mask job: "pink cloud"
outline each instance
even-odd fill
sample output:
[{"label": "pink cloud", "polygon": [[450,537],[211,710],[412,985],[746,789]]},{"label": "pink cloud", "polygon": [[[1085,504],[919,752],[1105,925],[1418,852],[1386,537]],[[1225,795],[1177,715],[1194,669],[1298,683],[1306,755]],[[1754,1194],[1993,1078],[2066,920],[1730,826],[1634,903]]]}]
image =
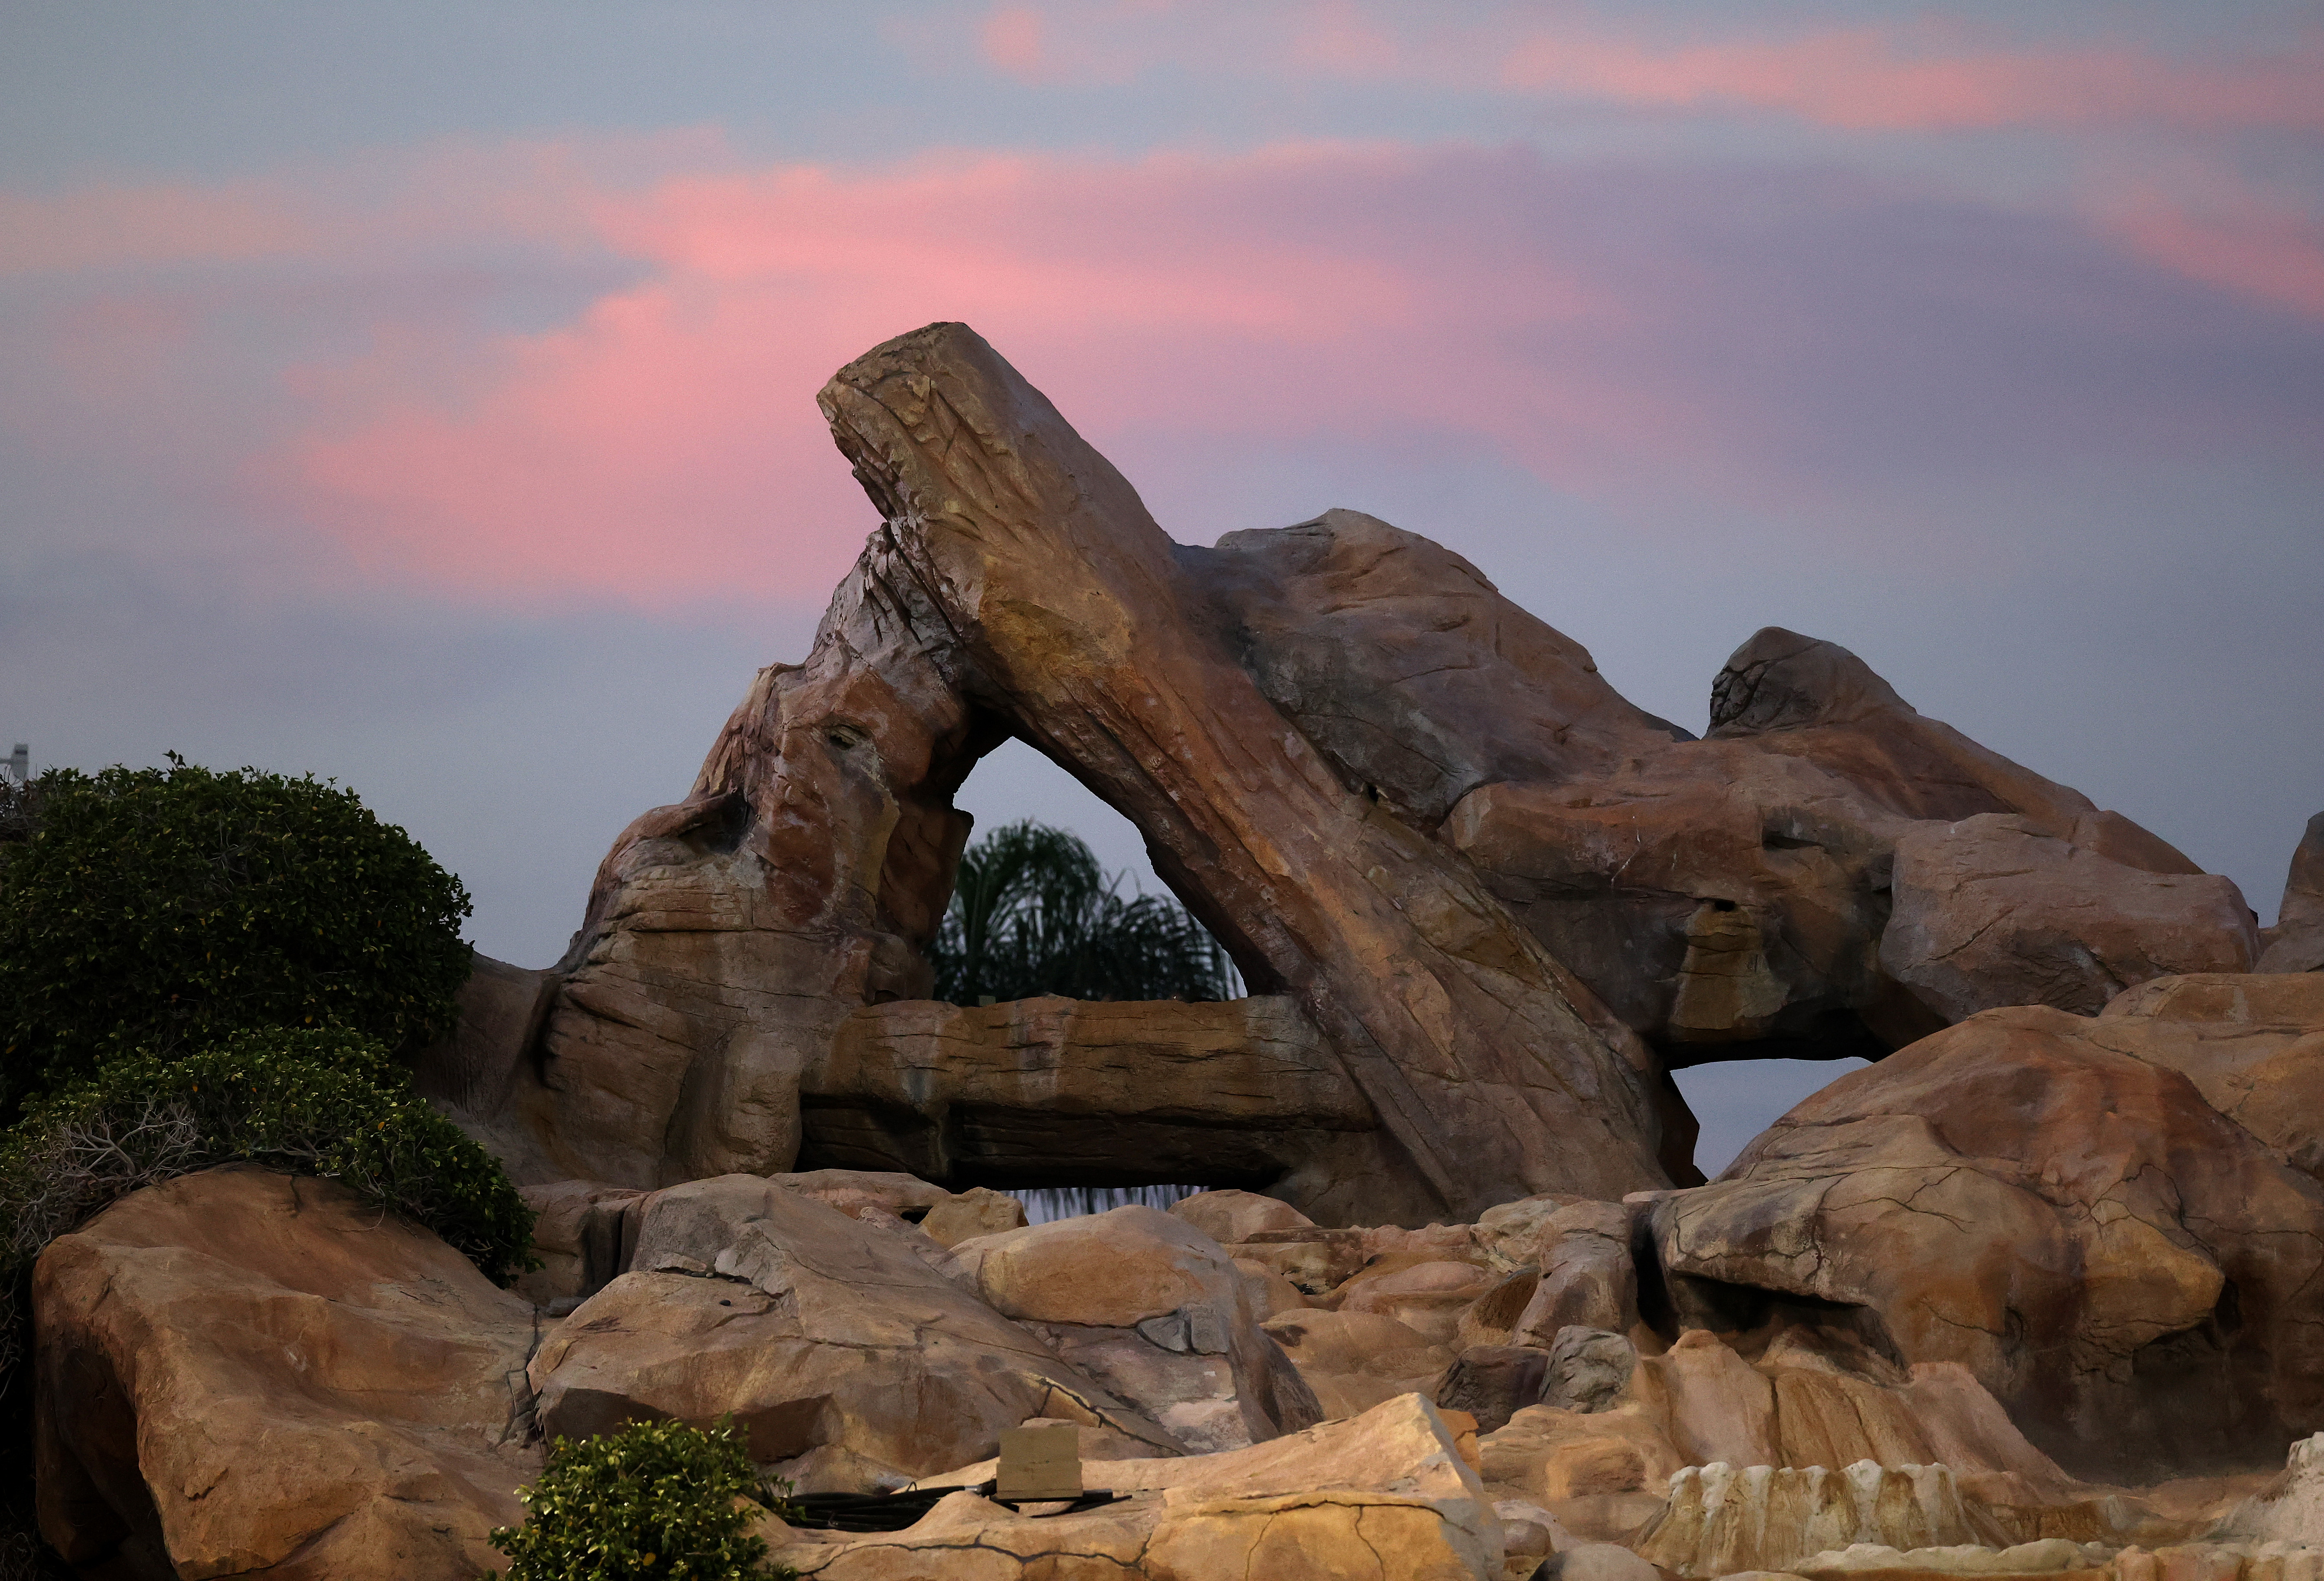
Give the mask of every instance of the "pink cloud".
[{"label": "pink cloud", "polygon": [[2109,216],[2102,223],[2143,254],[2192,278],[2324,319],[2324,225],[2308,216],[2246,207],[2222,213],[2200,211],[2159,199],[2147,199]]},{"label": "pink cloud", "polygon": [[2080,125],[2150,121],[2185,126],[2270,125],[2324,129],[2324,96],[2316,91],[2324,52],[2312,46],[2284,58],[2234,62],[2181,62],[2131,50],[2086,51],[1910,49],[1884,31],[1858,27],[1777,41],[1738,41],[1660,49],[1603,35],[1545,33],[1528,39],[1506,54],[1500,78],[1509,87],[1567,92],[1624,103],[1682,108],[1738,106],[1786,112],[1818,124],[1848,129],[1941,130],[2014,125]]},{"label": "pink cloud", "polygon": [[[508,602],[606,598],[667,610],[704,599],[816,603],[852,559],[872,519],[811,404],[831,371],[879,340],[939,317],[976,325],[1104,448],[1248,457],[1260,450],[1476,458],[1642,521],[1738,510],[1785,519],[1906,522],[1930,478],[2000,479],[2078,446],[2166,455],[2292,423],[2234,373],[2239,308],[2098,245],[2080,224],[1938,200],[1838,175],[1561,167],[1520,151],[1306,143],[1222,157],[937,156],[885,168],[740,167],[722,152],[607,184],[580,152],[537,147],[431,155],[379,187],[390,198],[309,225],[303,291],[346,290],[313,310],[328,337],[284,363],[217,364],[267,354],[243,327],[282,298],[278,269],[228,299],[89,305],[44,352],[78,377],[19,380],[26,401],[70,387],[98,433],[107,403],[134,402],[146,428],[190,412],[217,455],[245,428],[244,498],[378,576]],[[468,305],[470,263],[514,237],[520,284],[536,253],[604,262],[545,328],[493,328]],[[164,205],[183,234],[231,234],[238,195],[210,216]],[[256,422],[233,405],[268,380],[288,394]],[[2228,347],[2181,366],[2188,335]],[[176,234],[135,222],[114,236]],[[1204,522],[1164,522],[1190,541]]]}]

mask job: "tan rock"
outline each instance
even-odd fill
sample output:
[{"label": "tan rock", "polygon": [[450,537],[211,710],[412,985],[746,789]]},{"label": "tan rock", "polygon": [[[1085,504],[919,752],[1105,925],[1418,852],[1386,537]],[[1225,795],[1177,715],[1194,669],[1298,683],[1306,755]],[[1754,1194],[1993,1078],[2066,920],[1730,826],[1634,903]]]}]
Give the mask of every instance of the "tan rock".
[{"label": "tan rock", "polygon": [[1624,1393],[1655,1414],[1671,1441],[1688,1460],[1700,1465],[1718,1460],[1742,1466],[1766,1466],[1778,1461],[1775,1416],[1775,1393],[1770,1381],[1711,1334],[1700,1329],[1684,1331],[1663,1356],[1640,1357]]},{"label": "tan rock", "polygon": [[1503,1428],[1480,1437],[1483,1476],[1489,1484],[1515,1489],[1554,1512],[1567,1529],[1584,1538],[1626,1540],[1662,1509],[1666,1481],[1686,1463],[1651,1413],[1643,1406],[1630,1402],[1602,1411],[1584,1412],[1546,1405],[1521,1409]]},{"label": "tan rock", "polygon": [[1306,1310],[1310,1304],[1305,1293],[1263,1262],[1240,1256],[1231,1259],[1236,1269],[1243,1274],[1252,1310],[1261,1322],[1289,1312]]},{"label": "tan rock", "polygon": [[2126,988],[2153,978],[2191,972],[2249,972],[2258,952],[2250,911],[2232,881],[2214,875],[2152,872],[2100,856],[2021,816],[1982,814],[1953,824],[1921,824],[1897,838],[1892,882],[1895,908],[1880,943],[1880,967],[1934,1016],[1950,1023],[1998,1005],[2043,1004],[2088,1016]]},{"label": "tan rock", "polygon": [[635,1239],[635,1205],[645,1195],[638,1190],[592,1181],[569,1181],[521,1188],[521,1196],[537,1215],[530,1254],[542,1266],[517,1276],[512,1288],[543,1308],[557,1304],[558,1316],[624,1270]]},{"label": "tan rock", "polygon": [[1321,1418],[1322,1406],[1273,1339],[1261,1328],[1242,1274],[1219,1245],[1181,1218],[1149,1207],[1132,1206],[962,1242],[954,1251],[960,1268],[997,1311],[1031,1325],[1067,1359],[1120,1396],[1145,1411],[1197,1453],[1233,1448],[1310,1425]]},{"label": "tan rock", "polygon": [[1536,1240],[1542,1270],[1534,1292],[1510,1329],[1510,1342],[1548,1347],[1563,1329],[1574,1326],[1625,1333],[1638,1321],[1636,1262],[1629,1245],[1630,1215],[1620,1204],[1582,1202],[1563,1208],[1545,1219]]},{"label": "tan rock", "polygon": [[1167,1436],[1047,1346],[921,1262],[892,1235],[755,1176],[729,1176],[657,1191],[644,1202],[633,1267],[582,1306],[545,1340],[530,1365],[546,1430],[573,1438],[605,1431],[630,1419],[664,1417],[705,1423],[732,1413],[760,1462],[788,1460],[826,1444],[910,1475],[924,1475],[994,1453],[1000,1430],[1039,1415],[1108,1426],[1167,1448]]},{"label": "tan rock", "polygon": [[2310,819],[2292,859],[2276,923],[2262,933],[2263,951],[2255,970],[2265,972],[2310,972],[2324,970],[2324,812]]},{"label": "tan rock", "polygon": [[930,1209],[920,1222],[920,1229],[946,1248],[978,1236],[997,1234],[1026,1227],[1027,1216],[1020,1200],[982,1187],[973,1187]]},{"label": "tan rock", "polygon": [[1989,1533],[1977,1524],[1955,1486],[1950,1469],[1941,1466],[1884,1466],[1864,1460],[1839,1471],[1823,1467],[1734,1466],[1721,1462],[1687,1468],[1673,1475],[1665,1514],[1641,1538],[1637,1551],[1658,1567],[1684,1577],[1713,1577],[1751,1569],[1812,1573],[1821,1556],[1860,1543],[1905,1549],[1981,1543]]},{"label": "tan rock", "polygon": [[467,1576],[495,1565],[490,1530],[524,1518],[514,1491],[539,1473],[521,1369],[535,1332],[530,1302],[496,1288],[445,1243],[332,1183],[234,1168],[180,1178],[131,1194],[45,1250],[33,1273],[34,1428],[41,1534],[70,1563],[94,1572],[351,1581]]},{"label": "tan rock", "polygon": [[1452,1338],[1459,1348],[1509,1344],[1520,1319],[1524,1316],[1539,1285],[1539,1269],[1528,1265],[1513,1270],[1490,1284],[1459,1314]]},{"label": "tan rock", "polygon": [[1234,1244],[1229,1248],[1235,1258],[1256,1263],[1283,1278],[1309,1297],[1326,1297],[1361,1270],[1363,1263],[1362,1233],[1352,1228],[1255,1232],[1252,1239]]},{"label": "tan rock", "polygon": [[1291,1359],[1315,1396],[1325,1420],[1355,1417],[1408,1392],[1432,1396],[1454,1355],[1396,1319],[1378,1314],[1308,1310],[1270,1319],[1263,1326]]},{"label": "tan rock", "polygon": [[2215,1540],[2257,1544],[2275,1542],[2301,1544],[2324,1550],[2324,1433],[2294,1442],[2287,1453],[2284,1473],[2266,1491],[2240,1503],[2211,1534]]},{"label": "tan rock", "polygon": [[1541,1243],[1550,1220],[1564,1209],[1588,1200],[1567,1194],[1547,1193],[1498,1205],[1480,1215],[1471,1237],[1477,1247],[1485,1253],[1490,1266],[1506,1271],[1526,1265],[1539,1267],[1544,1254]]},{"label": "tan rock", "polygon": [[2110,1000],[2087,1035],[2098,1045],[2180,1071],[2192,1080],[2206,1100],[2265,1143],[2285,1162],[2312,1177],[2324,1181],[2324,971],[2288,974],[2208,974],[2153,979]]},{"label": "tan rock", "polygon": [[2324,1334],[2298,1316],[2324,1263],[2324,1193],[2205,1102],[2184,1076],[2103,1047],[2105,1023],[2033,1007],[1987,1013],[1832,1083],[1764,1133],[1719,1182],[1652,1203],[1658,1255],[1680,1320],[1748,1327],[1799,1297],[1854,1310],[1903,1363],[1956,1362],[2004,1404],[2032,1441],[2073,1473],[2120,1480],[2244,1466],[2258,1447],[2324,1423]]},{"label": "tan rock", "polygon": [[1195,1193],[1173,1205],[1168,1211],[1189,1223],[1213,1240],[1228,1246],[1248,1240],[1257,1232],[1313,1228],[1313,1221],[1286,1202],[1259,1194],[1237,1190],[1211,1190]]},{"label": "tan rock", "polygon": [[1339,1310],[1392,1316],[1435,1344],[1445,1344],[1454,1337],[1463,1311],[1499,1282],[1473,1263],[1434,1260],[1406,1262],[1401,1266],[1391,1265],[1399,1259],[1388,1260],[1392,1264],[1366,1270],[1344,1286]]}]

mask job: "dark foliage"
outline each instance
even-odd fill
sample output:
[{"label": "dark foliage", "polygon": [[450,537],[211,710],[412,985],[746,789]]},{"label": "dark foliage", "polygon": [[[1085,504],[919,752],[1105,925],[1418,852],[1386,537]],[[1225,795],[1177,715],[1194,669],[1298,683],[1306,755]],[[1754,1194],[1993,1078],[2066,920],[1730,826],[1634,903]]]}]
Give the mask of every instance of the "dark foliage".
[{"label": "dark foliage", "polygon": [[1233,996],[1236,981],[1225,952],[1204,927],[1173,899],[1158,896],[1121,897],[1083,841],[1066,832],[1026,821],[1002,827],[965,851],[950,906],[928,952],[936,973],[936,997],[961,1005],[1051,995],[1091,1000],[1217,1000]]},{"label": "dark foliage", "polygon": [[747,1530],[752,1514],[742,1500],[774,1501],[729,1420],[705,1431],[671,1420],[633,1422],[618,1432],[578,1442],[556,1439],[539,1483],[519,1494],[529,1509],[523,1526],[495,1530],[493,1544],[512,1558],[507,1581],[780,1581],[797,1575],[789,1567],[767,1564],[765,1541]]},{"label": "dark foliage", "polygon": [[235,1030],[268,1025],[346,1026],[406,1055],[449,1031],[471,959],[458,930],[471,905],[464,888],[401,829],[381,823],[351,792],[324,782],[245,770],[217,774],[173,758],[169,770],[51,771],[0,811],[0,1113],[14,1115],[30,1097],[92,1072],[106,1059],[136,1049],[156,1058],[205,1046]]}]

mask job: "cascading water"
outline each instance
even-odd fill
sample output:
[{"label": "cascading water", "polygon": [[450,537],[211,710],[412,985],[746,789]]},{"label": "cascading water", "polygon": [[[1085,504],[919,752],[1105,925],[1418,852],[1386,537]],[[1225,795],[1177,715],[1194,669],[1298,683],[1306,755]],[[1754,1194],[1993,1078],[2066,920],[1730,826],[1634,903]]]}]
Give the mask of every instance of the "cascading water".
[{"label": "cascading water", "polygon": [[1064,1187],[1023,1189],[1010,1192],[1022,1201],[1029,1224],[1039,1224],[1069,1218],[1103,1212],[1124,1206],[1139,1205],[1166,1209],[1204,1188],[1194,1185],[1152,1184],[1120,1187]]}]

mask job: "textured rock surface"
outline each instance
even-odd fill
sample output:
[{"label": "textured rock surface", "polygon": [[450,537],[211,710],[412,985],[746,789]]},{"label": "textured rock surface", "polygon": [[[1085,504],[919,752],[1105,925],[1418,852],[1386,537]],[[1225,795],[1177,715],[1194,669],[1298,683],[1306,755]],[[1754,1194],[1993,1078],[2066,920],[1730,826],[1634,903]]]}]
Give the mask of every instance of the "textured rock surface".
[{"label": "textured rock surface", "polygon": [[[2000,813],[2020,817],[2081,854],[2150,873],[2195,875],[2193,864],[2152,834],[1915,712],[1862,661],[1837,646],[1771,627],[1732,655],[1714,686],[1709,739],[1647,746],[1595,767],[1482,783],[1455,804],[1440,832],[1608,1006],[1677,1063],[1733,1052],[1738,1043],[1789,1054],[1876,1053],[1937,1028],[1947,1017],[1911,997],[1881,966],[1877,950],[1889,918],[1889,873],[1897,839],[1914,828]],[[1997,983],[1969,1009],[2016,1002],[2015,985]]]},{"label": "textured rock surface", "polygon": [[1231,1189],[1200,1191],[1174,1204],[1168,1211],[1190,1224],[1223,1246],[1243,1242],[1257,1233],[1312,1227],[1312,1221],[1292,1206],[1269,1197]]},{"label": "textured rock surface", "polygon": [[1957,1362],[2002,1402],[2034,1442],[2079,1474],[2135,1478],[2200,1469],[2238,1469],[2324,1420],[2324,1328],[2313,1320],[2313,1289],[2324,1263],[2324,1192],[2209,1105],[2183,1075],[2107,1049],[2091,1034],[2107,1023],[2034,1007],[1989,1012],[1843,1078],[1794,1109],[1752,1144],[1716,1184],[1665,1196],[1651,1208],[1671,1321],[1735,1331],[1771,1320],[1793,1297],[1853,1309],[1877,1348],[1905,1363]]},{"label": "textured rock surface", "polygon": [[1994,1533],[1973,1521],[1947,1467],[1940,1466],[1883,1466],[1867,1459],[1840,1469],[1713,1464],[1687,1467],[1671,1478],[1666,1512],[1637,1545],[1642,1557],[1682,1576],[1708,1578],[1748,1570],[1788,1571],[1808,1557],[1862,1543],[1904,1549],[1982,1544]]},{"label": "textured rock surface", "polygon": [[2284,1473],[2275,1484],[2236,1508],[2213,1535],[2221,1540],[2251,1543],[2292,1542],[2324,1549],[2324,1434],[2294,1442],[2287,1454]]},{"label": "textured rock surface", "polygon": [[1534,1292],[1512,1327],[1511,1342],[1546,1347],[1569,1326],[1626,1333],[1638,1319],[1636,1264],[1629,1246],[1630,1214],[1619,1204],[1582,1202],[1560,1209],[1545,1221],[1537,1242],[1541,1273]]},{"label": "textured rock surface", "polygon": [[1252,1581],[1501,1581],[1504,1553],[1500,1522],[1465,1457],[1459,1432],[1425,1402],[1407,1396],[1350,1421],[1333,1423],[1244,1450],[1176,1459],[1086,1461],[1085,1485],[1125,1491],[1128,1501],[1086,1515],[1028,1520],[967,1493],[953,1494],[907,1531],[855,1538],[777,1530],[777,1557],[806,1575],[833,1581],[1080,1581],[1099,1577],[1192,1581],[1248,1576]]},{"label": "textured rock surface", "polygon": [[2207,1100],[2310,1176],[2324,1179],[2324,971],[2289,974],[2204,975],[2156,979],[2121,995],[2108,1004],[2083,1035],[2101,1046],[2178,1071],[2192,1080]]},{"label": "textured rock surface", "polygon": [[706,1423],[732,1413],[759,1461],[787,1460],[827,1444],[908,1475],[943,1470],[996,1452],[999,1431],[1038,1416],[1109,1426],[1167,1449],[1175,1441],[1029,1334],[928,1266],[895,1236],[758,1177],[731,1176],[670,1188],[644,1201],[632,1268],[592,1298],[546,1338],[530,1368],[545,1430],[572,1438],[609,1430],[629,1419],[665,1417]]},{"label": "textured rock surface", "polygon": [[1159,1209],[1133,1206],[964,1242],[954,1249],[960,1274],[996,1310],[1044,1336],[1060,1355],[1120,1398],[1144,1410],[1191,1451],[1234,1449],[1319,1421],[1322,1410],[1287,1356],[1259,1325],[1244,1277],[1220,1246],[1191,1225]]},{"label": "textured rock surface", "polygon": [[1394,1319],[1378,1314],[1313,1310],[1276,1317],[1262,1327],[1283,1347],[1315,1395],[1326,1419],[1352,1418],[1403,1393],[1417,1393],[1433,1397],[1443,1374],[1454,1360],[1453,1353]]},{"label": "textured rock surface", "polygon": [[2247,972],[2257,955],[2257,935],[2243,897],[2230,880],[2212,875],[2143,871],[2051,834],[2024,817],[1985,814],[1951,824],[1923,824],[1906,831],[1895,843],[1892,884],[1895,909],[1880,942],[1880,967],[1938,1019],[1950,1024],[1997,1004],[2041,1004],[2090,1016],[2123,989],[2156,977],[2191,972]]},{"label": "textured rock surface", "polygon": [[525,1447],[530,1401],[522,1373],[536,1331],[530,1303],[496,1288],[449,1246],[329,1183],[232,1168],[178,1179],[127,1197],[42,1253],[33,1281],[37,1483],[42,1535],[69,1561],[93,1573],[355,1581],[470,1576],[497,1561],[488,1532],[523,1517],[513,1491],[539,1473],[540,1451]]},{"label": "textured rock surface", "polygon": [[2305,972],[2324,970],[2324,812],[2311,817],[2292,860],[2275,924],[2265,931],[2258,970],[2268,972]]}]

